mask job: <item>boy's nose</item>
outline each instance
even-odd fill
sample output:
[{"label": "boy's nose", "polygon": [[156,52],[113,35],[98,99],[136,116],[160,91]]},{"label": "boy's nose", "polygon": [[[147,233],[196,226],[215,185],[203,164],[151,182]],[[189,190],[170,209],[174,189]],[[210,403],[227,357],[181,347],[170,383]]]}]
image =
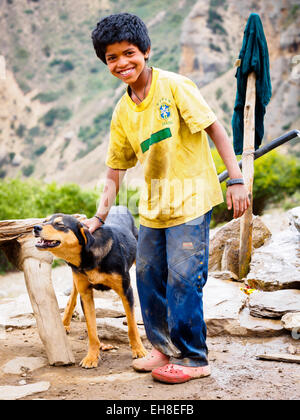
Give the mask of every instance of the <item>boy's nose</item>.
[{"label": "boy's nose", "polygon": [[128,61],[126,57],[120,57],[117,64],[119,66],[117,67],[121,69],[121,70],[126,68],[128,64]]}]

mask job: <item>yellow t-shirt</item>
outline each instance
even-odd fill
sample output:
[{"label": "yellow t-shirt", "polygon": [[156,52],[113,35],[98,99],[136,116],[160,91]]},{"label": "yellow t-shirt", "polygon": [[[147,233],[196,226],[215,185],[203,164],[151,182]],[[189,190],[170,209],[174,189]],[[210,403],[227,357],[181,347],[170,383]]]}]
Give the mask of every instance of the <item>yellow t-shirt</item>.
[{"label": "yellow t-shirt", "polygon": [[157,228],[165,228],[181,224],[192,220],[207,212],[214,206],[223,202],[223,196],[210,150],[208,140],[204,129],[216,121],[216,117],[201,95],[196,85],[189,79],[181,75],[154,68],[150,90],[144,101],[138,105],[134,103],[127,92],[120,98],[112,117],[109,147],[106,163],[110,168],[123,170],[133,167],[139,161],[143,168],[145,184],[140,197],[139,211],[141,224],[148,227]]}]

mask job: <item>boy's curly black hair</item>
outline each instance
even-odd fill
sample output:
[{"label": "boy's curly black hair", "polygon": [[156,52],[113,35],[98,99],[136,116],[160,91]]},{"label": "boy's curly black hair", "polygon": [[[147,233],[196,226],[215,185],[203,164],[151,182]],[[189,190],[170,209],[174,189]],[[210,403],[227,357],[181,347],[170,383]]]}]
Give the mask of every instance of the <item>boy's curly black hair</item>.
[{"label": "boy's curly black hair", "polygon": [[147,49],[152,45],[149,37],[147,28],[143,21],[138,16],[127,13],[116,14],[110,15],[100,20],[92,33],[92,39],[95,51],[98,57],[106,64],[105,54],[107,46],[119,42],[126,41],[137,46],[142,53],[146,53]]}]

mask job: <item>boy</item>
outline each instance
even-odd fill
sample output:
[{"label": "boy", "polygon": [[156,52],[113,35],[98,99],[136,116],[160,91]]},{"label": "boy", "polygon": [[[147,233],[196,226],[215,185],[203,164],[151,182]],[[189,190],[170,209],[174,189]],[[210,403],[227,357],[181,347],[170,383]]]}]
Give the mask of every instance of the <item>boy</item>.
[{"label": "boy", "polygon": [[184,76],[154,68],[146,67],[151,45],[145,24],[136,16],[126,13],[109,16],[101,20],[91,35],[97,56],[108,66],[110,73],[127,84],[127,90],[118,103],[112,116],[110,141],[106,163],[108,167],[105,187],[96,215],[86,223],[92,232],[103,224],[118,191],[126,170],[136,165],[139,159],[144,171],[145,186],[140,198],[140,225],[136,266],[137,284],[146,334],[153,347],[150,354],[133,362],[133,368],[138,371],[152,371],[152,376],[157,380],[168,383],[179,383],[209,375],[210,371],[207,358],[206,327],[203,317],[202,290],[207,280],[208,261],[209,227],[212,207],[222,202],[223,197],[210,151],[206,133],[211,137],[228,170],[231,181],[227,191],[227,203],[229,210],[233,206],[235,218],[240,217],[249,205],[247,193],[231,144],[224,129],[204,100],[194,83]]}]

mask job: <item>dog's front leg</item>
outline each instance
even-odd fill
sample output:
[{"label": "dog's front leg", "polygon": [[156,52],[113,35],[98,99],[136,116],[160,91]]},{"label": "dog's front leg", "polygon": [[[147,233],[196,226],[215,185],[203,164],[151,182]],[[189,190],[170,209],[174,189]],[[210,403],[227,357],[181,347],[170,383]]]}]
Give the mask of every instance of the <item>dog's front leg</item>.
[{"label": "dog's front leg", "polygon": [[88,369],[97,367],[100,353],[100,342],[97,335],[96,317],[93,296],[93,290],[90,286],[90,283],[85,275],[76,273],[74,276],[75,284],[77,289],[80,294],[83,311],[86,319],[88,333],[89,343],[88,353],[86,357],[80,362],[80,366]]},{"label": "dog's front leg", "polygon": [[74,279],[73,280],[73,288],[67,305],[65,309],[62,321],[64,326],[67,333],[68,335],[70,332],[70,325],[72,317],[76,304],[78,292],[77,289]]}]

